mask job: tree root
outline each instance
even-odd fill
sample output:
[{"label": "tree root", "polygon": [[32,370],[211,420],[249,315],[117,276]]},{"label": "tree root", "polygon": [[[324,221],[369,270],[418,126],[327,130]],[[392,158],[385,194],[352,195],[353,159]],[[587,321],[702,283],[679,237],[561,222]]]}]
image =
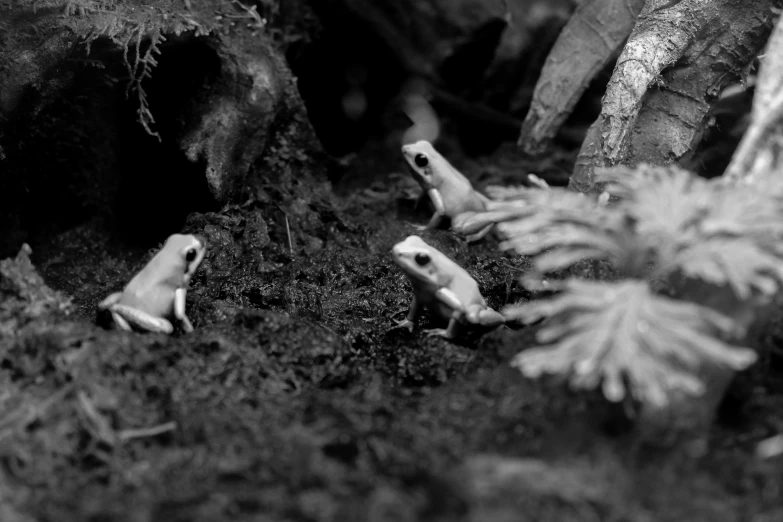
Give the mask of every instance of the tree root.
[{"label": "tree root", "polygon": [[617,54],[632,30],[637,17],[644,4],[644,0],[591,0],[579,6],[563,29],[547,59],[534,92],[531,106],[523,124],[518,143],[527,154],[536,154],[542,152],[567,118],[592,80]]},{"label": "tree root", "polygon": [[783,159],[780,129],[783,116],[783,19],[779,19],[767,45],[763,63],[759,71],[751,116],[751,123],[724,175],[727,182],[749,182],[779,170]]},{"label": "tree root", "polygon": [[686,159],[703,134],[711,104],[727,84],[741,79],[771,30],[774,13],[771,8],[781,2],[774,0],[754,0],[740,4],[731,0],[708,2],[697,0],[685,0],[678,2],[648,0],[638,18],[637,23],[618,61],[607,89],[601,113],[585,139],[570,182],[571,188],[585,192],[595,191],[594,169],[618,164],[635,165],[643,162],[662,165]]}]

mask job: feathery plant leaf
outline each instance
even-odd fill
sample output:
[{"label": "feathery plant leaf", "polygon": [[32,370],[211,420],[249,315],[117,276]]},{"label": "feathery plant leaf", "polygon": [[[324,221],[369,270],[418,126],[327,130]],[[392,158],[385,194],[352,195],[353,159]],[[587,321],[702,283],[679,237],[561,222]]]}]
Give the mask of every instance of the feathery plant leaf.
[{"label": "feathery plant leaf", "polygon": [[657,262],[656,273],[662,277],[675,272],[719,286],[729,286],[743,301],[755,295],[769,296],[778,291],[783,279],[783,209],[779,196],[752,185],[727,185],[717,180],[704,180],[674,166],[658,167],[644,165],[634,170],[626,168],[606,169],[597,176],[602,181],[611,181],[606,190],[625,199],[620,205],[635,223],[635,233],[656,251]]},{"label": "feathery plant leaf", "polygon": [[672,263],[678,266],[684,276],[703,280],[717,286],[729,286],[739,299],[748,300],[755,296],[770,296],[777,292],[783,277],[783,260],[780,256],[761,248],[751,238],[712,238],[697,243],[677,253],[672,259]]},{"label": "feathery plant leaf", "polygon": [[735,332],[736,326],[731,319],[703,306],[655,295],[644,282],[629,280],[616,283],[583,281],[572,279],[565,282],[565,291],[554,297],[507,308],[503,315],[529,323],[548,317],[537,338],[542,345],[522,352],[516,356],[512,364],[520,369],[526,377],[535,378],[545,373],[567,375],[573,387],[592,389],[600,385],[606,398],[612,401],[620,401],[629,393],[642,401],[660,406],[667,405],[673,392],[702,393],[704,386],[697,373],[704,364],[715,364],[741,371],[755,362],[757,355],[752,349],[732,346],[719,340],[715,335]]},{"label": "feathery plant leaf", "polygon": [[[567,375],[572,386],[586,388],[601,387],[608,400],[618,401],[630,393],[645,402],[664,407],[676,391],[699,395],[705,387],[699,373],[707,364],[742,370],[757,360],[754,350],[733,346],[722,339],[741,333],[754,314],[755,307],[777,294],[783,284],[783,183],[771,189],[767,184],[728,185],[718,180],[704,180],[675,166],[661,167],[643,165],[633,169],[622,167],[597,171],[598,181],[606,184],[605,191],[619,199],[615,204],[604,204],[561,189],[519,191],[521,199],[498,203],[494,214],[487,214],[506,237],[500,247],[533,256],[537,272],[522,278],[526,285],[546,284],[559,295],[505,309],[505,316],[528,322],[548,318],[537,336],[541,346],[520,353],[513,362],[527,377],[537,377],[545,373]],[[592,282],[570,279],[551,285],[541,275],[570,267],[585,258],[607,259],[625,279],[618,282]],[[678,279],[708,285],[704,296],[697,285],[685,284],[683,301],[655,294],[650,286],[653,281],[672,282]],[[716,310],[738,310],[730,318]]]},{"label": "feathery plant leaf", "polygon": [[490,185],[485,188],[486,194],[493,200],[499,201],[520,200],[524,200],[530,197],[535,197],[535,193],[540,190],[547,190],[551,188],[546,181],[533,174],[528,174],[528,180],[532,186],[519,185],[514,187],[498,185]]},{"label": "feathery plant leaf", "polygon": [[704,218],[701,224],[702,233],[710,236],[723,235],[743,235],[766,239],[777,238],[783,235],[783,223],[780,219],[781,213],[781,200],[777,197],[752,186],[744,186],[732,187],[716,185],[713,198],[708,213]]},{"label": "feathery plant leaf", "polygon": [[533,191],[541,190],[536,187],[530,187],[522,185],[516,186],[488,185],[484,190],[487,196],[496,201],[504,201],[524,199],[528,198]]},{"label": "feathery plant leaf", "polygon": [[605,189],[611,194],[619,197],[623,200],[622,209],[634,220],[636,233],[652,241],[655,246],[665,248],[678,242],[691,240],[692,226],[704,214],[713,194],[712,187],[707,180],[695,177],[686,171],[675,167],[654,167],[643,165],[634,170],[624,167],[605,169],[596,175],[596,179],[603,181],[610,181],[612,176],[619,176]]},{"label": "feathery plant leaf", "polygon": [[501,208],[509,210],[498,219],[499,210],[487,215],[495,219],[498,230],[505,239],[499,247],[505,250],[514,249],[518,254],[536,256],[534,263],[537,271],[544,273],[565,269],[586,258],[609,260],[623,275],[633,275],[642,271],[648,263],[649,254],[643,244],[638,245],[630,222],[624,214],[613,209],[597,203],[595,199],[561,188],[551,188],[547,190],[529,190],[523,203],[505,203]]},{"label": "feathery plant leaf", "polygon": [[560,188],[543,189],[519,187],[504,193],[498,188],[495,195],[518,196],[516,200],[498,202],[487,212],[474,214],[470,219],[475,228],[494,222],[505,239],[499,247],[513,250],[522,255],[534,256],[534,265],[539,273],[563,270],[586,258],[608,260],[621,276],[663,281],[676,274],[731,288],[739,299],[762,296],[766,298],[778,291],[783,282],[783,187],[771,192],[766,185],[726,185],[715,180],[705,180],[675,166],[662,167],[642,165],[636,168],[619,167],[597,170],[597,181],[607,184],[607,192],[621,199],[614,205],[597,205],[594,199]]}]

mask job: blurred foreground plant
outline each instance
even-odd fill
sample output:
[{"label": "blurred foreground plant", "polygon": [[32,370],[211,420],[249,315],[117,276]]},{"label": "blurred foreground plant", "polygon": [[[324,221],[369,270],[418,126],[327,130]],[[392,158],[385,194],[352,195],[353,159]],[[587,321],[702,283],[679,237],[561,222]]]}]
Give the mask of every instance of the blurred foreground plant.
[{"label": "blurred foreground plant", "polygon": [[[534,273],[526,275],[522,282],[529,288],[559,291],[552,297],[506,308],[505,315],[529,323],[547,318],[536,339],[543,345],[518,354],[512,363],[530,378],[549,373],[568,377],[574,387],[591,389],[600,385],[607,399],[618,402],[629,395],[655,406],[666,406],[674,392],[700,395],[704,390],[700,370],[709,365],[743,371],[758,359],[754,350],[733,345],[731,340],[741,339],[761,308],[771,303],[783,283],[783,203],[779,189],[772,186],[732,184],[699,178],[677,167],[641,166],[635,169],[620,167],[599,172],[599,181],[606,183],[606,193],[598,199],[557,188],[488,189],[489,194],[499,200],[493,211],[472,217],[470,226],[481,226],[493,221],[503,239],[501,248],[533,257]],[[587,281],[572,277],[557,281],[552,278],[585,259],[604,260],[615,270],[616,281]]]}]

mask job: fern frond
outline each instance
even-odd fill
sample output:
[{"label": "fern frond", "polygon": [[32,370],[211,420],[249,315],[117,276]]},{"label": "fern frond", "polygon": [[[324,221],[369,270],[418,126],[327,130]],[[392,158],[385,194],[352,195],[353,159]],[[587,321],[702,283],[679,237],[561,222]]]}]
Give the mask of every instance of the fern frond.
[{"label": "fern frond", "polygon": [[475,233],[489,225],[495,224],[516,218],[521,213],[527,213],[524,209],[524,203],[518,203],[495,202],[491,209],[483,212],[476,212],[470,211],[457,215],[452,221],[451,228],[459,234],[464,235]]},{"label": "fern frond", "polygon": [[522,185],[516,186],[489,185],[485,187],[484,191],[488,197],[489,197],[493,200],[500,201],[506,201],[520,199],[524,199],[528,196],[530,192],[536,189]]},{"label": "fern frond", "polygon": [[[493,200],[489,206],[488,210],[483,212],[468,212],[456,217],[451,226],[459,233],[467,233],[474,232],[490,224],[503,224],[497,228],[502,234],[507,223],[519,224],[523,220],[536,219],[535,223],[548,223],[553,220],[567,221],[590,218],[591,211],[595,206],[595,202],[582,194],[559,188],[543,190],[539,188],[532,189],[525,187],[493,187],[497,190],[496,195],[504,194],[509,197],[520,196],[515,198],[501,201]],[[531,224],[527,225],[535,228],[540,225]],[[514,248],[511,244],[507,248]]]},{"label": "fern frond", "polygon": [[614,230],[610,227],[591,227],[569,223],[548,223],[533,218],[506,223],[500,230],[510,238],[500,244],[501,249],[514,249],[519,255],[530,255],[539,256],[533,261],[537,270],[544,273],[565,269],[585,258],[614,260],[622,257],[626,250],[623,245],[622,230]]},{"label": "fern frond", "polygon": [[548,190],[539,190],[537,195],[531,197],[512,215],[498,224],[497,229],[505,239],[500,245],[501,249],[507,250],[512,249],[519,254],[537,256],[534,262],[536,269],[543,273],[566,269],[585,258],[607,259],[622,272],[638,273],[646,264],[647,250],[644,244],[638,243],[624,214],[612,208],[597,204],[596,200],[554,187]]},{"label": "fern frond", "polygon": [[710,182],[675,166],[662,167],[658,166],[641,165],[635,169],[620,167],[602,170],[596,177],[601,181],[611,183],[605,188],[609,193],[624,200],[624,207],[636,223],[637,232],[641,235],[651,235],[669,240],[676,240],[687,234],[691,226],[704,216],[714,197],[715,190]]},{"label": "fern frond", "polygon": [[[161,136],[150,127],[156,123],[150,110],[146,94],[142,86],[143,79],[151,77],[151,69],[159,64],[153,55],[161,55],[159,45],[167,40],[159,27],[153,27],[147,36],[147,26],[143,21],[135,27],[128,31],[125,40],[121,40],[118,35],[112,36],[112,40],[123,48],[123,61],[130,78],[126,86],[125,96],[127,100],[132,90],[137,93],[139,106],[137,110],[137,120],[143,127],[147,133],[161,141]],[[148,37],[149,42],[143,56],[141,49],[143,40]],[[128,53],[132,46],[134,53],[133,64],[129,58]]]},{"label": "fern frond", "polygon": [[716,183],[714,194],[708,213],[701,222],[700,228],[702,233],[709,236],[713,236],[725,234],[750,236],[763,239],[780,239],[783,235],[783,206],[783,202],[778,195],[764,188],[756,186],[727,186]]},{"label": "fern frond", "polygon": [[513,250],[520,255],[533,256],[535,269],[542,274],[570,268],[584,258],[608,260],[622,276],[666,280],[674,274],[730,288],[740,300],[774,295],[783,285],[783,198],[756,186],[728,186],[713,180],[705,180],[675,166],[661,167],[643,165],[635,169],[623,168],[605,169],[597,175],[608,192],[621,198],[618,204],[607,206],[596,204],[595,200],[558,188],[525,190],[523,199],[496,204],[495,210],[473,215],[471,223],[482,226],[493,221],[504,238],[499,247]]},{"label": "fern frond", "polygon": [[606,189],[625,199],[621,205],[635,223],[634,229],[637,236],[644,239],[657,254],[659,276],[678,271],[687,277],[699,279],[714,285],[730,287],[740,299],[747,299],[756,292],[768,296],[777,291],[783,283],[783,204],[773,191],[768,193],[759,187],[726,185],[717,180],[705,180],[675,166],[659,167],[643,165],[636,169],[620,168],[606,169],[597,176],[602,181],[611,183]]},{"label": "fern frond", "polygon": [[705,307],[652,294],[646,282],[626,281],[617,283],[593,282],[571,279],[566,282],[565,291],[553,298],[536,301],[505,309],[504,314],[509,318],[516,318],[528,323],[548,317],[537,338],[543,345],[521,352],[511,363],[531,379],[546,373],[568,376],[572,386],[591,389],[600,385],[606,398],[612,401],[620,401],[629,393],[643,401],[659,406],[666,406],[673,392],[682,391],[691,394],[701,394],[704,387],[699,375],[702,365],[719,365],[740,371],[755,362],[757,355],[752,349],[732,346],[716,338],[720,334],[733,333],[736,327],[731,319]]},{"label": "fern frond", "polygon": [[783,279],[783,259],[774,253],[763,249],[751,238],[744,237],[732,238],[718,238],[705,240],[679,252],[672,260],[672,264],[677,265],[685,276],[699,279],[717,286],[729,286],[740,300],[747,300],[756,294],[769,295],[777,292]]},{"label": "fern frond", "polygon": [[514,187],[495,185],[487,186],[484,191],[492,199],[498,201],[509,201],[523,199],[527,199],[531,196],[531,192],[535,198],[534,192],[542,189],[547,190],[551,188],[545,180],[533,174],[528,174],[528,179],[532,186],[519,185]]}]

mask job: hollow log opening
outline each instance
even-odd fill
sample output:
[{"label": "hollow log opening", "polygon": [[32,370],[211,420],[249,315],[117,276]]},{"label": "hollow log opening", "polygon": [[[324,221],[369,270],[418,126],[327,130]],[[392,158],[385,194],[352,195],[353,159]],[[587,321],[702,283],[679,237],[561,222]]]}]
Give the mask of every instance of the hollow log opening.
[{"label": "hollow log opening", "polygon": [[151,130],[159,132],[160,140],[148,133],[137,121],[138,97],[131,92],[128,103],[122,105],[123,115],[119,120],[118,131],[121,145],[118,149],[120,178],[115,210],[117,230],[124,239],[136,243],[159,242],[172,233],[181,229],[189,213],[215,210],[219,207],[208,188],[204,162],[190,162],[180,148],[178,138],[183,125],[196,108],[197,101],[208,92],[210,86],[220,72],[220,60],[203,38],[187,37],[164,46],[151,77],[141,82],[149,102],[149,109],[155,120]]},{"label": "hollow log opening", "polygon": [[[113,42],[103,38],[93,42],[89,54],[83,49],[75,50],[66,66],[69,70],[52,71],[51,78],[69,84],[53,98],[46,96],[42,90],[28,89],[9,122],[8,128],[16,141],[3,144],[6,157],[0,179],[0,255],[10,255],[25,241],[35,248],[57,234],[94,218],[101,218],[108,232],[124,242],[140,246],[155,245],[183,226],[186,217],[190,212],[214,210],[219,208],[208,188],[203,165],[190,162],[179,148],[176,138],[180,123],[200,94],[207,92],[220,67],[218,56],[204,40],[190,36],[171,37],[161,48],[158,64],[141,84],[155,122],[151,127],[162,139],[150,135],[138,121],[139,95],[133,88],[126,94],[129,77],[122,53]],[[128,57],[132,66],[134,53],[132,49]]]}]

